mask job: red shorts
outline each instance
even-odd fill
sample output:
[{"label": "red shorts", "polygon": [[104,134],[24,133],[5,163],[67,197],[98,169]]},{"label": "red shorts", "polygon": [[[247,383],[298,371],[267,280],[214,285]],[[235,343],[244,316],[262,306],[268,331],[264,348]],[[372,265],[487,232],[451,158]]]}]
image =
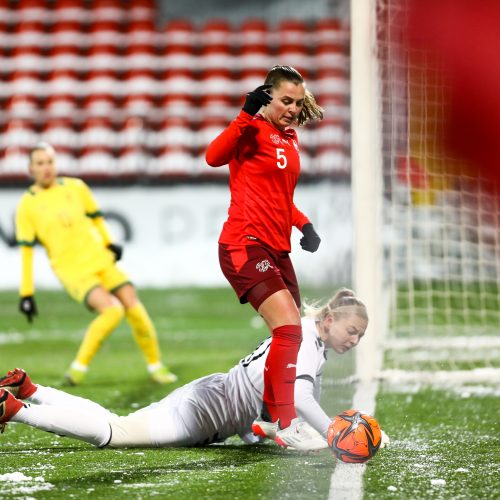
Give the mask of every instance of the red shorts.
[{"label": "red shorts", "polygon": [[242,305],[248,302],[247,293],[259,284],[258,298],[251,301],[255,309],[267,298],[274,293],[282,289],[288,289],[299,309],[301,303],[299,287],[293,266],[289,256],[288,252],[280,252],[261,245],[235,245],[219,244],[219,260],[222,271],[236,293]]}]

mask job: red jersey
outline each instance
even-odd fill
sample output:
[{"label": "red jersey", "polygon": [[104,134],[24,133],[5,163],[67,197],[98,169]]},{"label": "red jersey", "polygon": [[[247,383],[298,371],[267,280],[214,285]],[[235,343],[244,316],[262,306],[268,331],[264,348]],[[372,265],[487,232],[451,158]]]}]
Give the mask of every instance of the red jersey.
[{"label": "red jersey", "polygon": [[300,229],[310,220],[295,207],[293,200],[294,191],[300,172],[300,163],[296,131],[292,129],[279,130],[260,115],[252,116],[242,110],[237,118],[209,145],[206,154],[206,162],[214,168],[229,163],[231,200],[227,220],[224,224],[218,243],[237,245],[251,245],[259,241],[276,250],[289,252],[291,248],[290,241],[292,225]]}]

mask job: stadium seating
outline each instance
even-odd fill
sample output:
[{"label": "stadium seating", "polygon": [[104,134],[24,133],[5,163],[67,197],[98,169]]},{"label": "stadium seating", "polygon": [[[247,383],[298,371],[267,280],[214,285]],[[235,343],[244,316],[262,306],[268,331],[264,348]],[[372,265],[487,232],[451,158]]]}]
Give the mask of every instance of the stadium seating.
[{"label": "stadium seating", "polygon": [[21,171],[19,159],[35,140],[43,138],[54,144],[64,157],[64,171],[86,176],[170,176],[227,175],[227,169],[204,172],[204,148],[238,113],[246,93],[262,83],[269,68],[274,64],[289,64],[300,70],[325,112],[325,122],[299,131],[303,172],[308,175],[348,174],[349,116],[349,80],[348,31],[338,19],[302,20],[287,18],[275,23],[259,18],[248,18],[239,23],[223,19],[210,19],[199,23],[185,19],[170,20],[162,25],[158,24],[154,0],[19,0],[8,0],[0,4],[0,124],[3,150],[0,160],[0,179],[14,177]]}]

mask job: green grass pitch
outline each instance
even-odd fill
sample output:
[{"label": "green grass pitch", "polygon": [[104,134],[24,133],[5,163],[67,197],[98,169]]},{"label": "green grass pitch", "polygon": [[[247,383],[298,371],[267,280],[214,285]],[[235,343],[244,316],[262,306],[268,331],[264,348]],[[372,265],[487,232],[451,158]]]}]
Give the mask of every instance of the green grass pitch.
[{"label": "green grass pitch", "polygon": [[[10,423],[0,439],[0,498],[145,498],[190,498],[250,499],[254,498],[327,499],[335,461],[328,451],[308,455],[280,449],[272,443],[258,446],[246,446],[236,437],[221,445],[198,449],[156,449],[98,450],[86,444]],[[392,440],[392,447],[379,452],[368,464],[365,476],[365,497],[371,498],[493,498],[498,490],[498,400],[491,396],[463,396],[421,389],[411,393],[382,390],[377,401],[377,417]],[[251,351],[267,333],[250,306],[240,306],[230,289],[171,289],[167,290],[141,290],[141,296],[158,329],[165,360],[179,377],[179,383],[167,388],[149,383],[140,354],[125,323],[110,337],[94,360],[86,384],[67,391],[95,400],[119,414],[125,414],[159,399],[179,385],[206,374],[226,370]],[[63,374],[75,353],[83,333],[92,316],[62,293],[57,291],[36,293],[40,314],[30,326],[17,311],[16,292],[0,292],[0,371],[4,372],[16,366],[23,366],[37,383],[58,387]],[[351,406],[353,386],[332,383],[335,379],[350,375],[353,357],[349,355],[334,357],[329,363],[322,397],[324,409],[332,415]],[[333,290],[315,290],[303,295],[312,299],[327,297]],[[16,472],[33,479],[25,481],[9,481],[1,478]]]}]

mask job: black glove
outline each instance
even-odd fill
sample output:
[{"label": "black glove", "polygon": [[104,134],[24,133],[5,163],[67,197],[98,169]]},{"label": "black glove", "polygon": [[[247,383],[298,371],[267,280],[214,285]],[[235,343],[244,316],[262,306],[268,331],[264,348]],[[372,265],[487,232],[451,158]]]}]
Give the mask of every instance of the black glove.
[{"label": "black glove", "polygon": [[107,248],[114,254],[115,258],[115,261],[119,261],[121,259],[123,252],[123,247],[120,245],[114,244],[112,243],[107,246]]},{"label": "black glove", "polygon": [[242,109],[249,114],[253,116],[259,111],[262,106],[267,106],[272,100],[272,96],[265,91],[272,87],[272,84],[266,84],[258,87],[254,90],[248,93],[244,104]]},{"label": "black glove", "polygon": [[19,311],[26,316],[30,324],[33,320],[33,316],[38,315],[37,307],[33,296],[32,295],[28,296],[20,297],[19,307]]},{"label": "black glove", "polygon": [[316,232],[312,224],[313,223],[306,223],[302,228],[303,237],[301,238],[300,243],[302,249],[311,252],[315,252],[318,248],[322,239],[319,236]]}]

